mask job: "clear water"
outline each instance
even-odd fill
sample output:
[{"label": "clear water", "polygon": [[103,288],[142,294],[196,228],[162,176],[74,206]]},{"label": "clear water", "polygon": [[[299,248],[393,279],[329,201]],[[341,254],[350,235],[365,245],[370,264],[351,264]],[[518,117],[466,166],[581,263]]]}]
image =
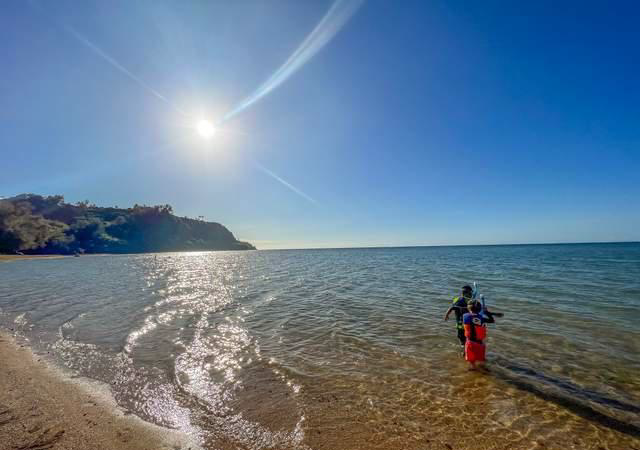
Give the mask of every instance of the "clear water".
[{"label": "clear water", "polygon": [[[640,244],[604,244],[276,251],[107,256],[13,262],[0,265],[0,324],[27,339],[34,348],[75,373],[108,383],[119,405],[147,420],[192,434],[207,448],[421,449],[428,448],[548,448],[640,449]],[[470,372],[459,355],[454,321],[443,322],[443,315],[462,284],[477,280],[491,307],[506,314],[489,332],[487,373]]]}]

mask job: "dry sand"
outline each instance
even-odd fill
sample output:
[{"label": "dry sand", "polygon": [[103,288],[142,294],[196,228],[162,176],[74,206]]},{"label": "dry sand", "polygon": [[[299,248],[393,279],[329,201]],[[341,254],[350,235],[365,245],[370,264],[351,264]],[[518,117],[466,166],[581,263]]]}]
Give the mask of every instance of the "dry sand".
[{"label": "dry sand", "polygon": [[195,450],[197,446],[188,442],[186,437],[170,430],[151,425],[132,415],[126,415],[116,408],[109,396],[87,383],[66,377],[32,353],[30,349],[17,343],[13,337],[5,333],[0,333],[0,449],[5,450],[76,450],[125,449],[129,450],[146,449],[150,450],[189,449]]}]

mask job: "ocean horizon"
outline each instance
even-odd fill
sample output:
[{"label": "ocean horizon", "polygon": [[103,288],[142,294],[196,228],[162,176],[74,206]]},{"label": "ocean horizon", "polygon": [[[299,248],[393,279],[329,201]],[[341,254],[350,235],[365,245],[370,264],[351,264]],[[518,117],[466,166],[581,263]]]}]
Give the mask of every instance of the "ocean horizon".
[{"label": "ocean horizon", "polygon": [[[640,243],[640,241],[620,241],[615,240],[611,241],[601,241],[553,242],[541,242],[519,243],[497,243],[475,244],[435,244],[413,245],[383,245],[361,246],[348,246],[342,247],[338,246],[316,247],[311,247],[271,248],[263,249],[257,248],[256,250],[264,251],[279,250],[330,250],[353,249],[398,249],[409,248],[452,247],[473,247],[528,246],[577,245],[596,245],[619,244],[635,244]],[[193,251],[198,253],[198,250]]]},{"label": "ocean horizon", "polygon": [[[640,439],[639,323],[629,319],[640,307],[640,243],[569,244],[277,250],[238,252],[195,252],[97,256],[12,262],[0,266],[0,325],[67,372],[105,384],[119,407],[149,422],[186,433],[205,448],[352,448],[407,449],[449,444],[454,448],[477,446],[474,436],[483,435],[483,448],[529,448],[533,445],[573,448],[632,448]],[[487,372],[469,371],[459,352],[454,320],[443,321],[444,313],[463,285],[477,281],[490,309],[504,313],[489,330]],[[471,431],[460,435],[460,426]]]}]

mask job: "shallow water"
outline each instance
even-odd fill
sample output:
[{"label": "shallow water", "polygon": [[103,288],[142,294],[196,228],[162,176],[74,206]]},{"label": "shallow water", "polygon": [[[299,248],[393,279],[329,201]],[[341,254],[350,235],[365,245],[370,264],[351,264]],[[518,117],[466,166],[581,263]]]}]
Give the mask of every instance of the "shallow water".
[{"label": "shallow water", "polygon": [[[118,404],[147,420],[189,433],[208,448],[420,449],[425,448],[640,448],[640,243],[565,245],[446,247],[197,253],[113,256],[20,261],[0,265],[0,324],[27,338],[33,347],[73,372],[108,383]],[[454,321],[444,322],[442,316],[462,284],[477,280],[491,307],[506,314],[489,331],[487,373],[470,372],[459,355]]]}]

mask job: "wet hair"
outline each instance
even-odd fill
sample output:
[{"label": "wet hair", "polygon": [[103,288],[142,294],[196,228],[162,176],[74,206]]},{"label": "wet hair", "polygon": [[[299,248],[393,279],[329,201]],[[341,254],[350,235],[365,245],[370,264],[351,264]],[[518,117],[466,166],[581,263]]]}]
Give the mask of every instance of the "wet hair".
[{"label": "wet hair", "polygon": [[463,293],[467,292],[472,293],[473,291],[472,287],[468,285],[464,285],[462,288],[462,291]]}]

